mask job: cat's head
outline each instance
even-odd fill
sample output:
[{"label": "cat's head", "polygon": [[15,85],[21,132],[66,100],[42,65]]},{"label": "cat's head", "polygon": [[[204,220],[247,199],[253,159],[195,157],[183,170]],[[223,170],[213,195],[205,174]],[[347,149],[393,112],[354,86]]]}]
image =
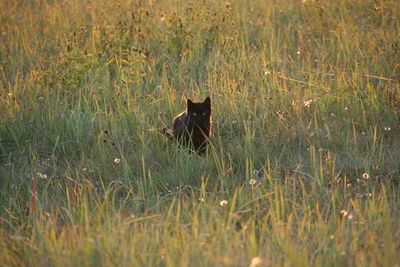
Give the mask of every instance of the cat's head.
[{"label": "cat's head", "polygon": [[211,114],[211,98],[207,97],[204,102],[200,102],[196,103],[192,102],[189,98],[187,101],[187,112],[191,119],[192,119],[196,122],[206,122],[210,120]]}]

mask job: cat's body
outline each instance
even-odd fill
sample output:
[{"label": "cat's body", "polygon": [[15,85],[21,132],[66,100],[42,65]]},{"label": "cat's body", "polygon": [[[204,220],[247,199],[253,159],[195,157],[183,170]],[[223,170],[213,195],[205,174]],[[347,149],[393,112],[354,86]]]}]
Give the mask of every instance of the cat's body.
[{"label": "cat's body", "polygon": [[183,145],[187,147],[192,148],[199,153],[203,152],[205,148],[209,142],[209,138],[211,134],[211,101],[209,97],[207,97],[204,102],[194,103],[189,99],[187,101],[187,109],[183,112],[178,115],[174,118],[173,125],[172,129],[168,128],[163,128],[163,134],[168,137],[175,139]]}]

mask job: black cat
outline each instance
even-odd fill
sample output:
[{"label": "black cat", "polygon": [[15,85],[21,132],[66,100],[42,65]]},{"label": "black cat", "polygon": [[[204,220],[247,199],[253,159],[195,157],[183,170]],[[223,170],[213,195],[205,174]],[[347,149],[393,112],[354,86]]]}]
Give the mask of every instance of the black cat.
[{"label": "black cat", "polygon": [[167,137],[175,139],[183,145],[192,149],[199,153],[202,153],[208,144],[211,131],[211,126],[212,122],[211,115],[211,100],[208,96],[204,102],[194,103],[189,99],[187,101],[187,109],[175,117],[173,123],[173,128],[167,127],[163,129],[162,133]]}]

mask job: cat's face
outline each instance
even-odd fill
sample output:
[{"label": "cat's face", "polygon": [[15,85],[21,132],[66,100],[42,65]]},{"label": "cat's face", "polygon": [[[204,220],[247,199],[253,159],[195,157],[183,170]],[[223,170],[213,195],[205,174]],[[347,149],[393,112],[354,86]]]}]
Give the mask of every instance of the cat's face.
[{"label": "cat's face", "polygon": [[195,121],[196,123],[201,124],[205,123],[210,121],[211,113],[211,101],[209,97],[207,97],[204,102],[194,103],[189,99],[187,101],[187,112],[191,119]]}]

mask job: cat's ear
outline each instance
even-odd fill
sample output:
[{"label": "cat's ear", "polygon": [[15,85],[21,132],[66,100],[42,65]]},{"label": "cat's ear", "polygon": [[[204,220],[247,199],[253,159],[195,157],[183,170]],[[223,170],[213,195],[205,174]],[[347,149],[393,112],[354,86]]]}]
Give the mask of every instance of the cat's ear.
[{"label": "cat's ear", "polygon": [[187,99],[187,109],[188,111],[192,109],[193,103],[190,99]]},{"label": "cat's ear", "polygon": [[211,101],[210,97],[207,97],[203,103],[204,104],[208,106],[211,106]]}]

